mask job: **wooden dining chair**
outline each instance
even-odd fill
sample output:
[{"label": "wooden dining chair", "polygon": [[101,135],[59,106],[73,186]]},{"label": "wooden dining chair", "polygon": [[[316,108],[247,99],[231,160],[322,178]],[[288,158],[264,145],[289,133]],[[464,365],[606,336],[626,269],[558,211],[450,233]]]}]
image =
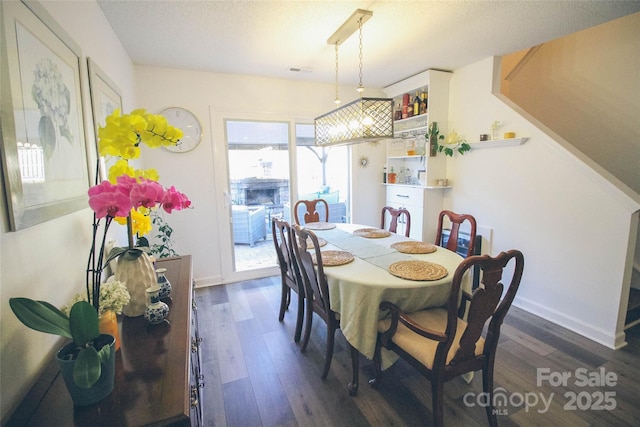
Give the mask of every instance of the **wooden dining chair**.
[{"label": "wooden dining chair", "polygon": [[303,322],[304,312],[304,287],[302,284],[298,268],[293,253],[292,235],[291,228],[288,222],[276,218],[272,218],[272,235],[280,270],[281,280],[281,298],[279,314],[279,321],[283,322],[285,313],[290,304],[292,289],[297,295],[297,307],[296,326],[294,336],[294,341],[297,342],[300,340]]},{"label": "wooden dining chair", "polygon": [[402,222],[404,219],[405,227],[405,236],[409,238],[411,220],[409,211],[404,208],[398,208],[398,209],[388,206],[382,207],[381,220],[381,224],[380,228],[385,230],[385,226],[386,212],[391,216],[388,231],[395,233],[397,232],[398,222]]},{"label": "wooden dining chair", "polygon": [[299,200],[294,207],[294,216],[296,224],[302,225],[299,219],[298,207],[301,205],[305,205],[306,210],[303,217],[304,221],[304,224],[312,222],[328,222],[329,214],[329,207],[327,201],[323,199],[316,199],[312,200]]},{"label": "wooden dining chair", "polygon": [[[465,221],[469,222],[470,229],[469,234],[469,243],[466,257],[474,256],[474,251],[477,226],[475,218],[469,214],[459,214],[448,210],[444,210],[439,213],[438,226],[435,244],[457,253],[459,247],[458,245],[459,241],[460,227]],[[450,221],[451,227],[446,245],[443,245],[443,229],[445,216]]]},{"label": "wooden dining chair", "polygon": [[[379,308],[390,312],[391,317],[379,321],[377,342],[374,356],[375,378],[369,383],[379,388],[381,376],[381,351],[383,347],[396,353],[406,360],[431,382],[433,425],[443,426],[443,384],[465,373],[482,370],[483,376],[483,391],[488,395],[486,411],[490,426],[497,426],[497,420],[493,405],[493,385],[494,365],[501,325],[518,289],[524,268],[524,256],[519,250],[509,250],[493,258],[488,255],[474,256],[465,259],[455,271],[446,307],[427,309],[408,314],[403,312],[394,304],[384,301]],[[462,299],[470,303],[466,316],[466,321],[460,318],[459,307],[460,290],[464,275],[472,266],[478,266],[482,272],[482,285],[470,294],[462,291]],[[503,298],[502,274],[512,259],[513,267],[509,285]],[[485,337],[483,331],[487,324]]]},{"label": "wooden dining chair", "polygon": [[[301,349],[305,351],[309,342],[313,312],[323,319],[327,327],[326,338],[325,362],[321,378],[326,379],[329,371],[333,355],[335,338],[335,331],[340,328],[338,314],[330,309],[330,302],[329,289],[323,267],[322,256],[317,237],[312,231],[304,229],[298,225],[292,225],[294,245],[293,243],[295,259],[299,267],[306,297],[305,327]],[[316,267],[313,262],[312,253],[316,259]]]}]

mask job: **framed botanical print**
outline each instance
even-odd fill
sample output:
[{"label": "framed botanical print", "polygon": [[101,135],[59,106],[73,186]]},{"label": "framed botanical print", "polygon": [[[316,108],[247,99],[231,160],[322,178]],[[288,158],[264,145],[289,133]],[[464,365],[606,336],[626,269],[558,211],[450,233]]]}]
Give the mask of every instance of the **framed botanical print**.
[{"label": "framed botanical print", "polygon": [[[91,102],[96,143],[99,141],[98,133],[98,129],[106,124],[106,118],[110,115],[117,109],[122,109],[122,97],[120,89],[111,80],[106,74],[91,58],[87,58],[89,77]],[[96,185],[100,179],[107,179],[106,172],[114,159],[109,159],[101,158],[98,163],[99,167],[95,172]],[[96,146],[96,154],[98,150]]]},{"label": "framed botanical print", "polygon": [[19,230],[87,207],[87,192],[89,184],[82,103],[80,72],[81,50],[39,3],[30,1],[0,2],[2,25],[0,60],[1,121],[4,186],[12,230]]}]

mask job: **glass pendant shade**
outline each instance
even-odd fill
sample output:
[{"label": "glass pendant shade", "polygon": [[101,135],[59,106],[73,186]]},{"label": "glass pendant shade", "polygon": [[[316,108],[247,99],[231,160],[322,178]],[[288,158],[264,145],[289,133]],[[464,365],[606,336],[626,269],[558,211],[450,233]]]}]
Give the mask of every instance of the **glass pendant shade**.
[{"label": "glass pendant shade", "polygon": [[384,98],[360,98],[352,102],[323,115],[315,118],[315,146],[325,146],[343,144],[351,144],[389,138],[393,138],[393,100]]}]

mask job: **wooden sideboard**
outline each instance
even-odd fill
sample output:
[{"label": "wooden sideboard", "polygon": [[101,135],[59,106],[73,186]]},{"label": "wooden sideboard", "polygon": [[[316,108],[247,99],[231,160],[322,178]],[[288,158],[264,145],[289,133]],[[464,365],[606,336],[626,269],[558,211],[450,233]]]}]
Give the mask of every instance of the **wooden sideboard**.
[{"label": "wooden sideboard", "polygon": [[172,285],[172,290],[168,323],[150,326],[142,317],[131,318],[123,317],[120,327],[121,348],[116,354],[115,386],[112,393],[103,401],[87,407],[74,407],[54,359],[49,365],[9,420],[7,426],[170,426],[202,426],[202,383],[196,306],[193,296],[192,263],[191,255],[157,260],[157,267],[167,268],[166,276]]}]

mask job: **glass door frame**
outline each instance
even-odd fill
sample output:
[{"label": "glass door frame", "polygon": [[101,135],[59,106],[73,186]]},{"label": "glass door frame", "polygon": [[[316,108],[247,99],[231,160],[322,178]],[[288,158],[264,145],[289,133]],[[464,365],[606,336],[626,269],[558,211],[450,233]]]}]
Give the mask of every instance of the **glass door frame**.
[{"label": "glass door frame", "polygon": [[[229,283],[266,277],[279,274],[279,268],[275,266],[243,271],[235,271],[232,225],[232,203],[230,193],[230,185],[226,129],[226,122],[230,120],[264,122],[275,122],[288,123],[289,133],[289,191],[292,196],[297,194],[297,163],[295,131],[295,123],[312,123],[313,119],[302,119],[289,115],[279,114],[212,111],[213,151],[214,160],[212,164],[216,166],[214,173],[215,188],[214,203],[218,219],[217,224],[218,238],[212,249],[218,251],[220,266],[220,283]],[[271,233],[270,224],[266,233]]]}]

